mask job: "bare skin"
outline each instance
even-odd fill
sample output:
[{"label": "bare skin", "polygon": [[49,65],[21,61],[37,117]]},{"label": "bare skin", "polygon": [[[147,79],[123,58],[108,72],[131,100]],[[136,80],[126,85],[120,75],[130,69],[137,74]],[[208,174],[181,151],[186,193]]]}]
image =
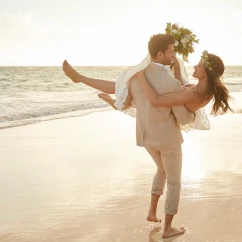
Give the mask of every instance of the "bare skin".
[{"label": "bare skin", "polygon": [[170,238],[174,236],[176,236],[184,234],[186,232],[185,228],[182,227],[180,228],[171,227],[163,231],[162,236],[163,239]]},{"label": "bare skin", "polygon": [[157,218],[156,214],[152,215],[149,213],[146,219],[148,222],[161,223],[162,220]]},{"label": "bare skin", "polygon": [[147,218],[146,219],[147,221],[152,222],[161,223],[161,219],[158,219],[156,213],[157,215],[157,207],[160,196],[158,195],[152,194],[151,196],[151,200],[150,207]]},{"label": "bare skin", "polygon": [[73,69],[66,60],[63,63],[63,64],[62,68],[65,74],[75,83],[80,83],[80,82],[98,90],[105,93],[114,94],[115,92],[115,82],[113,81],[103,80],[91,78],[89,78],[80,74]]},{"label": "bare skin", "polygon": [[109,94],[105,93],[102,93],[98,94],[98,97],[102,99],[110,105],[116,110],[117,110],[117,109],[114,104],[115,103],[115,99],[112,98]]}]

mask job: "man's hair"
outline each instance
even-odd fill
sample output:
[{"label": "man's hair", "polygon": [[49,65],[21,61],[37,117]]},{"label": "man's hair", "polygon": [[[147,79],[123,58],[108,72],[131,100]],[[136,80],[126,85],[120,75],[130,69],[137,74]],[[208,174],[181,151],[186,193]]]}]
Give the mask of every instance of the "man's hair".
[{"label": "man's hair", "polygon": [[148,45],[149,54],[150,54],[152,58],[155,58],[160,50],[164,55],[169,46],[170,45],[175,43],[175,40],[173,36],[169,34],[156,34],[158,35],[154,35],[151,37],[149,42]]}]

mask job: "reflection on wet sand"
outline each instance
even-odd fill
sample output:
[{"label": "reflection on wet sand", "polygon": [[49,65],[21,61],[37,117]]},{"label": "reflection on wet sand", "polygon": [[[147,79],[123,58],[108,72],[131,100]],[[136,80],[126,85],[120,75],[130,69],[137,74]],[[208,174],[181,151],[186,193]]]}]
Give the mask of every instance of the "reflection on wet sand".
[{"label": "reflection on wet sand", "polygon": [[[161,241],[162,224],[156,225],[149,223],[145,220],[149,206],[151,184],[155,170],[155,165],[144,149],[135,146],[135,123],[127,117],[116,112],[103,112],[84,117],[53,121],[6,130],[0,131],[0,152],[1,156],[0,171],[0,200],[1,216],[0,241],[63,242],[67,241],[94,242],[152,242]],[[237,115],[220,117],[211,120],[213,128],[211,131],[196,131],[184,134],[185,142],[183,146],[184,158],[182,180],[182,191],[179,211],[174,220],[174,226],[184,226],[187,230],[185,234],[165,241],[203,241],[241,241],[240,225],[242,221],[242,152],[240,148],[242,143],[241,117]],[[163,218],[164,197],[162,197],[158,209],[158,216]],[[118,132],[114,132],[118,127],[109,125],[118,120],[121,124]],[[95,124],[96,120],[100,121],[102,129]],[[92,127],[89,131],[86,127]]]}]

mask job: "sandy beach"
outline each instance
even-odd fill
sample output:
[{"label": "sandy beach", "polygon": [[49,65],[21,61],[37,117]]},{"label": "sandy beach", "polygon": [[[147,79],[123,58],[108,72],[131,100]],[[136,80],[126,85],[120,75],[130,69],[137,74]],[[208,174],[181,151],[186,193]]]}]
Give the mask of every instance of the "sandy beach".
[{"label": "sandy beach", "polygon": [[[78,117],[48,121],[30,125],[0,130],[0,242],[8,242],[70,242],[151,242],[162,241],[161,236],[162,224],[149,223],[145,219],[148,212],[151,184],[156,168],[154,163],[146,151],[142,148],[136,146],[135,135],[135,119],[114,110],[109,110]],[[241,231],[242,213],[242,93],[232,93],[235,99],[232,105],[236,113],[215,117],[210,117],[211,131],[192,131],[184,134],[183,155],[182,190],[179,211],[174,220],[174,226],[184,226],[188,230],[184,235],[163,241],[192,242],[237,242],[242,241]],[[159,203],[158,216],[163,219],[164,196]]]}]

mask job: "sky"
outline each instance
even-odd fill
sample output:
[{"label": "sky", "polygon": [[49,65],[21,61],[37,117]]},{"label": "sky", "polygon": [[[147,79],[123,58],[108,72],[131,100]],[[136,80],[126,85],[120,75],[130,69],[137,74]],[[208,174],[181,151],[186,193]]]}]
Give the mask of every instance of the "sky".
[{"label": "sky", "polygon": [[65,1],[57,0],[7,0],[0,0],[0,28],[1,32],[0,43],[0,66],[46,66],[51,65],[60,66],[65,58],[73,65],[80,66],[125,66],[136,65],[144,59],[148,52],[148,42],[152,34],[163,33],[167,22],[176,23],[193,31],[201,41],[195,45],[195,52],[189,56],[189,65],[194,65],[199,61],[202,51],[206,50],[221,57],[226,65],[242,65],[242,1],[234,0],[174,0],[170,1],[154,0],[72,0]]}]

